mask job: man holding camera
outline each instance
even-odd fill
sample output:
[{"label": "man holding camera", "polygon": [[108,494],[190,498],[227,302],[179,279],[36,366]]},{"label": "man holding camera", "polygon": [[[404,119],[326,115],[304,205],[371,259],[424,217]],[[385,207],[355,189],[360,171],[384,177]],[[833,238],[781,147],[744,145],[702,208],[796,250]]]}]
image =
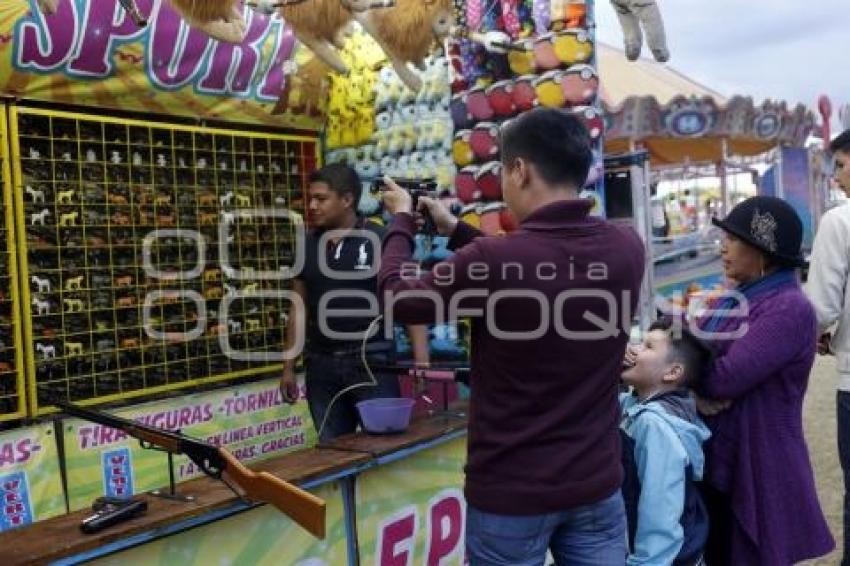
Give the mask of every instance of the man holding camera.
[{"label": "man holding camera", "polygon": [[455,255],[422,276],[408,276],[415,226],[411,196],[387,179],[386,209],[396,215],[386,237],[378,287],[392,316],[400,322],[423,323],[466,316],[472,318],[471,392],[465,490],[467,502],[467,552],[471,564],[542,564],[549,548],[558,564],[622,566],[626,555],[626,519],[620,488],[622,480],[618,426],[618,384],[629,331],[620,325],[630,323],[640,290],[646,253],[636,232],[589,216],[592,203],[578,197],[592,160],[589,136],[579,120],[566,112],[542,108],[523,114],[501,129],[503,199],[521,224],[520,230],[503,237],[482,237],[479,231],[453,217],[440,203],[426,197],[419,198],[419,209],[428,213],[441,234],[450,235]]},{"label": "man holding camera", "polygon": [[[285,350],[295,347],[298,332],[306,327],[305,363],[306,369],[306,395],[311,415],[322,442],[356,431],[358,423],[357,402],[371,398],[400,396],[398,376],[385,370],[372,372],[377,383],[373,384],[361,357],[364,339],[368,365],[387,366],[393,362],[395,345],[391,337],[384,335],[382,324],[373,323],[378,315],[377,276],[383,228],[358,216],[357,209],[363,187],[356,171],[346,165],[330,164],[312,174],[308,191],[310,220],[314,228],[306,238],[304,267],[293,283],[293,290],[300,296],[304,306],[303,310],[294,304],[288,319]],[[295,358],[285,361],[280,386],[284,401],[293,405],[299,398],[294,369]],[[427,334],[424,326],[410,330],[416,363],[428,364]]]}]

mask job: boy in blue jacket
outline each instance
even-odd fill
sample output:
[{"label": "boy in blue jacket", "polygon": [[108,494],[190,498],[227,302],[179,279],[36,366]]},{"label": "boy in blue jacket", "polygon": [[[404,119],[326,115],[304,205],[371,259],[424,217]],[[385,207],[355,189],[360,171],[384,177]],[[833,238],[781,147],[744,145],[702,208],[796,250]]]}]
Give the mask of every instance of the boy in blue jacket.
[{"label": "boy in blue jacket", "polygon": [[711,435],[698,416],[694,400],[687,388],[696,380],[708,357],[708,353],[691,334],[682,329],[680,336],[674,336],[669,322],[657,322],[650,327],[641,346],[630,347],[626,355],[623,381],[632,388],[630,393],[621,393],[624,478],[623,493],[626,504],[629,532],[629,550],[627,565],[699,565],[708,530],[707,514],[695,483],[702,478],[704,462],[702,444]]}]

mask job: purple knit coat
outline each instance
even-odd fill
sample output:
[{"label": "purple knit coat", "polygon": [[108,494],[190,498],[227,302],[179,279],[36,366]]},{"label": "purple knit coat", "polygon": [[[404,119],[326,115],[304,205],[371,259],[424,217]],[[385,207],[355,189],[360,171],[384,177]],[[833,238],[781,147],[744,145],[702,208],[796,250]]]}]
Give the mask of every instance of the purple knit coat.
[{"label": "purple knit coat", "polygon": [[814,311],[796,281],[788,281],[749,300],[749,315],[745,318],[728,318],[721,322],[718,331],[731,332],[745,322],[748,326],[745,335],[735,340],[715,343],[718,355],[704,379],[703,392],[709,398],[734,401],[731,408],[707,420],[712,436],[707,448],[707,482],[729,496],[737,525],[733,526],[732,564],[782,566],[826,554],[835,546],[819,504],[802,425],[802,405],[816,350],[816,320]]}]

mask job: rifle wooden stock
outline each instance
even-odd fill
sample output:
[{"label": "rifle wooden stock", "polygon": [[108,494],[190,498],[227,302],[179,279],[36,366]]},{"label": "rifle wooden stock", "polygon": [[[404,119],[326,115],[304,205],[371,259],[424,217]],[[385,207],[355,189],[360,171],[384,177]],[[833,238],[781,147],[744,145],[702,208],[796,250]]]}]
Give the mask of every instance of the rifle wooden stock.
[{"label": "rifle wooden stock", "polygon": [[324,500],[306,491],[267,472],[257,473],[249,469],[224,448],[218,448],[219,452],[226,465],[225,473],[251,497],[274,506],[319,539],[324,539],[326,532],[326,505]]},{"label": "rifle wooden stock", "polygon": [[324,539],[326,530],[325,524],[326,506],[322,499],[266,472],[257,473],[246,467],[227,450],[181,434],[138,423],[128,419],[85,408],[59,399],[53,403],[69,414],[122,431],[141,441],[175,454],[186,454],[206,475],[220,480],[223,473],[227,473],[234,483],[241,487],[247,497],[273,505],[316,537]]}]

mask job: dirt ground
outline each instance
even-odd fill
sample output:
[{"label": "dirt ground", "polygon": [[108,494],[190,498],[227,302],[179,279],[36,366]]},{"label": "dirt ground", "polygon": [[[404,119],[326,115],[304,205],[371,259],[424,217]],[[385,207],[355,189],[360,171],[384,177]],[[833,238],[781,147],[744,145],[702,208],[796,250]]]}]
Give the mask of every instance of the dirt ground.
[{"label": "dirt ground", "polygon": [[814,366],[804,407],[804,421],[809,450],[815,472],[820,501],[838,546],[837,550],[826,557],[804,563],[808,565],[835,565],[840,563],[842,540],[842,511],[843,481],[837,454],[835,411],[836,373],[834,357],[818,357]]}]

